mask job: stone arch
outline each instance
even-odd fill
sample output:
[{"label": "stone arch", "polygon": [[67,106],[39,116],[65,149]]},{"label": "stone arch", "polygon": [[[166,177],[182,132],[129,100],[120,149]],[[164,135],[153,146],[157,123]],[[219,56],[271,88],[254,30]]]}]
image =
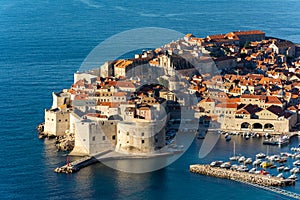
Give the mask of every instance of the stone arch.
[{"label": "stone arch", "polygon": [[264,126],[264,130],[274,130],[274,125],[270,123],[266,123]]},{"label": "stone arch", "polygon": [[241,129],[250,129],[251,127],[251,125],[247,122],[243,122],[241,125]]},{"label": "stone arch", "polygon": [[255,123],[252,125],[252,129],[263,129],[263,125],[260,123]]}]

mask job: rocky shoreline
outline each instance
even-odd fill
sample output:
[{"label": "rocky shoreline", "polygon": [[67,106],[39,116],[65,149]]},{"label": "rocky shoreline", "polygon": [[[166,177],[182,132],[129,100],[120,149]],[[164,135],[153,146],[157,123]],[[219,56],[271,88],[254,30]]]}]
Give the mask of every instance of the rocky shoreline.
[{"label": "rocky shoreline", "polygon": [[39,135],[38,134],[39,139],[44,139],[46,138],[51,139],[55,139],[55,145],[58,151],[69,151],[73,150],[75,143],[75,137],[73,133],[65,132],[67,133],[63,136],[60,136],[50,135],[44,132],[44,123],[42,123],[37,126],[37,130]]}]

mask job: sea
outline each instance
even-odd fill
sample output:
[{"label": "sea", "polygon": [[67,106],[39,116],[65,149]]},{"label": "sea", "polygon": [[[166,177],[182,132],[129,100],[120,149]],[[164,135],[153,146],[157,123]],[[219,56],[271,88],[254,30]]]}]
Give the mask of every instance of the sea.
[{"label": "sea", "polygon": [[[86,57],[97,45],[113,35],[136,28],[154,27],[171,29],[184,34],[191,33],[201,38],[211,34],[226,33],[232,31],[258,29],[263,30],[267,35],[287,39],[300,44],[300,0],[199,0],[139,1],[129,0],[125,1],[75,0],[1,0],[0,5],[0,157],[0,199],[127,199],[203,199],[207,200],[224,199],[241,199],[245,200],[260,199],[268,200],[289,198],[250,186],[230,181],[189,173],[189,164],[208,163],[214,160],[226,160],[233,153],[233,141],[236,141],[236,152],[253,157],[256,153],[268,151],[260,139],[253,138],[246,140],[239,136],[234,136],[230,142],[225,142],[223,135],[209,154],[203,158],[199,158],[198,153],[203,141],[195,139],[190,147],[180,158],[170,165],[157,171],[139,174],[121,172],[110,168],[100,163],[85,168],[74,174],[57,174],[52,171],[67,161],[65,153],[56,151],[53,140],[40,140],[36,131],[36,126],[43,121],[44,110],[52,106],[52,92],[57,92],[64,88],[68,88],[73,83],[73,73],[77,71]],[[282,148],[272,147],[268,150],[270,154],[288,151],[299,144],[299,137],[294,137],[289,145]],[[300,182],[295,185],[285,189],[300,194]]]}]

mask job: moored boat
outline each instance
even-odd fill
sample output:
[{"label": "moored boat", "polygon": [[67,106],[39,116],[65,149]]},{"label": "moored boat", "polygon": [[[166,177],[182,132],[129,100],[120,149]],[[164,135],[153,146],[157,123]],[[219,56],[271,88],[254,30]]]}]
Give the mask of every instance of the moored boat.
[{"label": "moored boat", "polygon": [[259,165],[263,162],[262,161],[261,159],[258,159],[254,161],[253,164],[254,165]]},{"label": "moored boat", "polygon": [[284,170],[284,166],[279,166],[278,168],[277,166],[277,171],[283,171]]},{"label": "moored boat", "polygon": [[258,153],[257,155],[256,153],[256,158],[261,159],[265,158],[266,156],[266,154],[262,153]]},{"label": "moored boat", "polygon": [[299,178],[294,174],[291,175],[287,178],[290,179],[297,180]]},{"label": "moored boat", "polygon": [[290,172],[293,173],[300,173],[300,169],[297,167],[295,167],[291,169]]},{"label": "moored boat", "polygon": [[284,178],[283,173],[280,173],[275,177],[280,178]]},{"label": "moored boat", "polygon": [[267,168],[273,165],[273,163],[269,161],[265,161],[263,162],[259,165],[263,168]]},{"label": "moored boat", "polygon": [[296,160],[298,161],[294,161],[293,164],[293,165],[298,166],[300,166],[300,160]]}]

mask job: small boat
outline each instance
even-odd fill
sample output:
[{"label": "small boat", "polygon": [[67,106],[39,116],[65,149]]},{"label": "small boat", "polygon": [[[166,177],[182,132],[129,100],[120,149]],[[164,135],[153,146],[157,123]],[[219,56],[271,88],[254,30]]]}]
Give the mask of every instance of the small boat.
[{"label": "small boat", "polygon": [[231,161],[238,161],[240,157],[241,156],[233,156],[228,159]]},{"label": "small boat", "polygon": [[226,162],[222,164],[219,166],[222,168],[230,169],[231,165],[230,162]]},{"label": "small boat", "polygon": [[272,165],[268,168],[273,169],[278,167],[276,165]]},{"label": "small boat", "polygon": [[247,140],[251,137],[248,135],[246,135],[245,138]]},{"label": "small boat", "polygon": [[243,156],[241,156],[238,160],[238,162],[243,162],[247,159]]},{"label": "small boat", "polygon": [[249,171],[248,167],[244,165],[240,165],[237,169],[237,171],[244,172],[245,172]]},{"label": "small boat", "polygon": [[213,167],[220,167],[221,164],[223,164],[223,161],[214,161],[210,163],[210,166]]},{"label": "small boat", "polygon": [[290,172],[293,173],[300,173],[300,169],[297,167],[295,167],[291,169]]},{"label": "small boat", "polygon": [[231,136],[229,135],[226,137],[225,138],[226,141],[230,141],[231,140]]},{"label": "small boat", "polygon": [[283,171],[284,170],[284,166],[279,166],[278,168],[277,166],[277,171]]},{"label": "small boat", "polygon": [[229,168],[232,170],[236,171],[237,170],[239,166],[235,164],[234,164]]},{"label": "small boat", "polygon": [[262,161],[261,159],[258,159],[254,161],[253,164],[254,165],[259,165],[263,162]]},{"label": "small boat", "polygon": [[228,159],[231,161],[238,161],[240,157],[241,156],[236,156],[236,153],[235,142],[232,144],[234,145],[233,150],[233,156]]},{"label": "small boat", "polygon": [[244,164],[251,164],[252,162],[252,158],[247,158],[244,162]]},{"label": "small boat", "polygon": [[297,180],[298,177],[294,174],[291,175],[287,178],[290,179]]},{"label": "small boat", "polygon": [[260,174],[264,175],[268,175],[270,173],[264,170],[262,170],[261,169]]},{"label": "small boat", "polygon": [[273,165],[273,163],[271,162],[265,161],[263,162],[259,165],[263,168],[267,168]]},{"label": "small boat", "polygon": [[256,170],[256,168],[253,168],[249,170],[249,174],[250,173],[254,174]]},{"label": "small boat", "polygon": [[257,155],[256,153],[256,158],[261,159],[265,158],[266,156],[266,154],[262,153],[258,153]]},{"label": "small boat", "polygon": [[296,160],[298,161],[294,161],[293,164],[293,165],[298,166],[300,166],[300,160]]},{"label": "small boat", "polygon": [[277,161],[280,163],[282,163],[287,162],[287,158],[286,157],[282,157]]},{"label": "small boat", "polygon": [[286,166],[287,167],[284,167],[283,171],[286,171],[284,172],[290,171],[290,168]]},{"label": "small boat", "polygon": [[279,155],[272,155],[268,157],[269,160],[274,161],[279,161],[280,157]]},{"label": "small boat", "polygon": [[280,173],[275,177],[280,178],[284,178],[283,173]]}]

